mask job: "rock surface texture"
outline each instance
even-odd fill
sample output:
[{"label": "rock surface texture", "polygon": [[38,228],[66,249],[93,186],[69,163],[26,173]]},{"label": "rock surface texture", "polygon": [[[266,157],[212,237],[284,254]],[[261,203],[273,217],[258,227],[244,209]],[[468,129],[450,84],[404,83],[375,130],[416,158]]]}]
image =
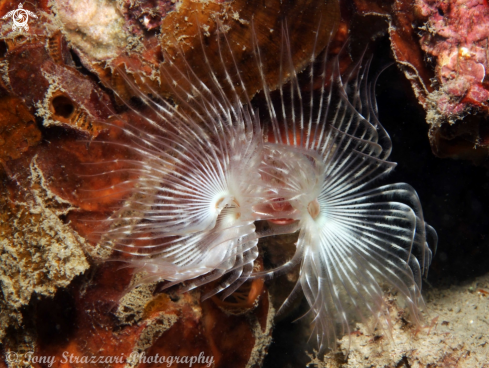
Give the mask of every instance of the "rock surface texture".
[{"label": "rock surface texture", "polygon": [[347,337],[340,341],[340,353],[327,355],[324,359],[313,358],[310,367],[334,368],[379,367],[387,368],[404,367],[420,368],[429,367],[440,367],[461,368],[470,367],[485,368],[489,367],[489,343],[487,339],[487,331],[489,324],[489,274],[464,285],[454,285],[446,288],[432,289],[426,292],[426,326],[417,332],[404,318],[404,312],[391,303],[392,333],[392,341],[384,334],[377,331],[371,332],[362,324],[357,325],[357,330],[351,334],[351,346]]},{"label": "rock surface texture", "polygon": [[415,0],[374,1],[354,0],[360,13],[385,17],[388,21],[392,50],[399,66],[410,81],[420,103],[427,112],[426,120],[430,127],[429,137],[433,152],[438,156],[469,160],[479,163],[484,163],[489,155],[488,144],[489,121],[487,116],[489,112],[489,8],[485,0],[461,0],[447,1]]}]

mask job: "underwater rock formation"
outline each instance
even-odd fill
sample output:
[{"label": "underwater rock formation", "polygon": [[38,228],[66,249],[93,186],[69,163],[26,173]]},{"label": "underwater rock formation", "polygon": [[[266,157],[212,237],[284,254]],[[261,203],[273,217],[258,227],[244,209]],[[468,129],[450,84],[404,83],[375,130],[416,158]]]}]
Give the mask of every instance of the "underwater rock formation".
[{"label": "underwater rock formation", "polygon": [[[249,91],[252,96],[260,89],[261,83],[256,77],[257,71],[252,52],[252,22],[255,26],[258,45],[264,52],[263,58],[266,70],[271,71],[267,76],[270,86],[276,86],[278,82],[277,63],[276,55],[280,55],[282,19],[287,19],[287,28],[296,35],[319,31],[319,44],[315,46],[313,37],[299,37],[291,39],[291,49],[297,51],[292,57],[297,68],[303,70],[314,47],[321,51],[327,43],[329,34],[339,19],[339,9],[337,1],[284,3],[275,0],[264,3],[257,1],[250,3],[243,0],[199,2],[185,0],[173,3],[155,2],[145,3],[98,1],[77,2],[58,0],[53,8],[64,35],[70,43],[85,67],[97,75],[105,86],[116,89],[117,93],[124,95],[130,92],[113,69],[120,66],[130,74],[138,74],[145,79],[135,78],[138,87],[147,92],[150,86],[163,96],[171,96],[171,87],[167,85],[159,70],[159,64],[169,56],[179,69],[185,69],[187,62],[203,82],[209,85],[208,72],[202,50],[206,52],[210,64],[218,68],[214,72],[220,81],[224,78],[224,70],[218,69],[220,62],[218,38],[208,36],[215,33],[219,26],[223,29],[235,56],[235,61],[225,56],[227,66],[236,61]],[[88,13],[98,15],[94,17],[81,16]]]},{"label": "underwater rock formation", "polygon": [[489,75],[489,40],[489,9],[485,1],[474,1],[458,0],[447,2],[424,0],[410,1],[398,0],[386,2],[354,0],[359,10],[362,14],[376,14],[387,18],[390,24],[389,31],[392,49],[398,64],[403,70],[410,81],[419,101],[428,113],[426,119],[430,127],[429,137],[433,152],[438,156],[465,159],[480,163],[486,160],[489,153],[488,149]]},{"label": "underwater rock formation", "polygon": [[430,137],[434,153],[441,157],[463,158],[478,161],[487,159],[489,139],[488,132],[489,92],[489,8],[485,1],[453,1],[449,4],[430,1],[416,1],[415,11],[424,22],[420,44],[428,59],[436,60],[435,72],[437,87],[428,97],[428,119],[431,125]]},{"label": "underwater rock formation", "polygon": [[69,226],[63,223],[60,217],[71,209],[70,204],[57,196],[50,191],[34,157],[31,162],[28,176],[22,186],[5,185],[0,181],[0,278],[2,290],[0,301],[0,341],[4,337],[8,327],[21,328],[23,321],[21,309],[28,304],[33,294],[48,296],[53,296],[58,288],[68,286],[74,277],[86,271],[89,266],[82,248],[85,241]]},{"label": "underwater rock formation", "polygon": [[6,96],[0,99],[0,109],[3,113],[0,117],[0,161],[3,162],[10,160],[19,158],[29,147],[37,145],[41,139],[41,133],[35,123],[35,118],[30,113],[20,98]]},{"label": "underwater rock formation", "polygon": [[356,330],[351,335],[351,342],[346,337],[341,340],[341,354],[328,354],[320,359],[312,354],[310,367],[329,368],[382,367],[386,368],[409,367],[415,368],[434,367],[444,367],[457,368],[470,367],[489,368],[489,344],[487,340],[487,327],[489,323],[489,315],[487,309],[489,293],[489,275],[485,275],[466,284],[434,289],[426,293],[428,324],[419,331],[406,321],[404,310],[398,308],[394,302],[396,296],[390,295],[390,312],[393,323],[392,340],[363,324],[358,324]]},{"label": "underwater rock formation", "polygon": [[[274,314],[269,302],[268,293],[263,289],[253,313],[230,316],[221,310],[210,300],[200,302],[200,291],[181,294],[171,292],[154,295],[155,284],[142,286],[127,292],[132,274],[115,263],[108,263],[85,276],[77,279],[69,289],[69,297],[56,296],[53,302],[62,304],[49,305],[49,299],[41,301],[33,314],[35,319],[39,321],[32,332],[38,339],[32,346],[36,356],[54,356],[54,367],[79,367],[81,357],[118,357],[119,361],[113,363],[113,367],[141,367],[166,366],[168,360],[161,363],[150,361],[158,356],[166,358],[204,355],[212,364],[195,364],[194,366],[234,367],[259,366],[271,338],[270,333]],[[18,346],[11,346],[7,341],[5,353],[21,353]],[[89,367],[104,367],[105,363],[91,362]],[[70,310],[68,317],[62,310]],[[71,361],[65,361],[66,357],[73,357]],[[53,324],[58,326],[53,334]]]}]

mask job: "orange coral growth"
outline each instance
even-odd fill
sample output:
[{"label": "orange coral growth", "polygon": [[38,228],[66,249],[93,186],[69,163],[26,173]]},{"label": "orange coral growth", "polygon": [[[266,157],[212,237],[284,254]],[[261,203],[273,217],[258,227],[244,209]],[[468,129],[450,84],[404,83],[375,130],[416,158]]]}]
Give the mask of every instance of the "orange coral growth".
[{"label": "orange coral growth", "polygon": [[[339,5],[337,0],[314,2],[301,1],[285,3],[277,0],[267,2],[238,0],[222,2],[197,2],[185,0],[176,5],[152,2],[130,6],[122,2],[116,12],[114,4],[90,1],[82,3],[57,0],[61,22],[66,34],[84,66],[97,75],[104,85],[123,95],[127,92],[123,86],[119,91],[120,82],[113,79],[116,67],[125,69],[129,75],[140,74],[145,77],[144,81],[134,78],[139,88],[147,93],[150,87],[166,97],[171,96],[173,87],[167,83],[159,68],[161,62],[168,64],[168,57],[181,70],[185,70],[187,64],[192,68],[196,76],[209,86],[214,84],[208,79],[210,66],[219,80],[225,80],[225,69],[231,70],[236,62],[250,96],[254,95],[261,87],[253,51],[253,33],[257,34],[256,41],[262,52],[262,60],[267,79],[272,89],[278,84],[279,56],[282,48],[282,26],[292,35],[290,48],[294,65],[300,71],[308,63],[313,49],[318,53],[325,48],[331,32],[339,23]],[[106,25],[101,18],[96,27],[108,29],[103,38],[91,31],[90,25],[83,17],[72,15],[83,11],[104,14],[113,21]],[[220,56],[218,50],[227,48],[227,40],[234,55],[234,60],[227,52]],[[208,37],[220,27],[226,38]],[[138,36],[137,41],[127,42],[134,35]],[[205,51],[208,61],[202,56]],[[287,18],[287,24],[282,23]]]},{"label": "orange coral growth", "polygon": [[[92,279],[78,280],[70,292],[74,297],[72,305],[75,309],[74,319],[78,322],[75,328],[64,341],[40,341],[36,352],[38,356],[50,355],[55,357],[54,367],[73,368],[79,366],[74,360],[83,356],[116,356],[123,357],[123,364],[115,363],[112,367],[124,367],[130,358],[142,359],[138,367],[151,367],[159,365],[151,363],[154,357],[197,356],[202,353],[207,357],[212,357],[216,367],[244,367],[252,358],[253,350],[258,343],[258,334],[268,334],[267,325],[269,310],[268,295],[264,294],[257,309],[252,315],[242,316],[229,316],[216,307],[211,300],[199,302],[199,293],[192,292],[181,295],[173,294],[161,294],[154,296],[147,292],[133,288],[131,301],[122,296],[126,293],[132,274],[125,269],[118,270],[119,264],[109,263],[99,268]],[[72,362],[66,362],[65,356],[74,357]],[[102,367],[104,364],[90,364],[91,367]],[[261,332],[257,332],[254,320],[256,320]],[[206,364],[196,364],[195,367],[202,367]],[[257,346],[261,351],[267,346]],[[41,330],[37,332],[41,336],[45,333]]]},{"label": "orange coral growth", "polygon": [[15,97],[5,97],[0,99],[0,161],[5,161],[19,158],[28,148],[38,144],[41,139],[41,133],[37,127],[35,119],[20,99]]}]

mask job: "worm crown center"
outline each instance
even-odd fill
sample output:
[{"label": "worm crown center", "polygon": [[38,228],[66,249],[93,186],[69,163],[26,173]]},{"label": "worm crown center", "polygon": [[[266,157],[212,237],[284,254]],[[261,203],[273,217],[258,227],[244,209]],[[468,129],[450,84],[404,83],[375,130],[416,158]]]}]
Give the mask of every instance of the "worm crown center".
[{"label": "worm crown center", "polygon": [[319,203],[317,199],[315,199],[309,203],[307,207],[308,212],[314,220],[315,219],[316,219],[320,213],[320,207]]}]

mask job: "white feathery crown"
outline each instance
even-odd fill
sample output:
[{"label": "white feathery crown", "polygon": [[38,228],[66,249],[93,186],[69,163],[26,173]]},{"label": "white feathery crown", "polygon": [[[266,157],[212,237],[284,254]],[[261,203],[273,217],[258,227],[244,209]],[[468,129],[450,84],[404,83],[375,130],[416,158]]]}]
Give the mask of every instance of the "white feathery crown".
[{"label": "white feathery crown", "polygon": [[[131,108],[139,119],[137,124],[129,121],[122,127],[114,126],[125,138],[118,145],[132,153],[121,165],[132,175],[120,185],[128,194],[122,207],[108,219],[109,229],[103,237],[115,250],[129,255],[124,259],[128,265],[147,273],[142,282],[167,281],[166,287],[185,282],[184,291],[219,279],[218,285],[205,294],[206,298],[222,291],[224,299],[251,277],[271,277],[300,263],[300,276],[291,297],[302,290],[309,304],[319,347],[335,348],[337,338],[349,333],[353,319],[367,321],[371,317],[390,326],[382,286],[389,285],[403,297],[414,321],[420,324],[422,304],[421,279],[427,272],[436,242],[436,233],[424,220],[419,198],[412,187],[403,183],[375,187],[374,182],[389,173],[396,165],[388,160],[391,149],[390,138],[378,120],[373,89],[376,80],[368,81],[369,61],[359,62],[348,75],[340,75],[338,61],[333,62],[333,72],[327,73],[328,49],[316,57],[320,50],[313,50],[310,65],[299,79],[292,62],[286,26],[282,29],[284,45],[280,60],[280,82],[277,90],[269,91],[254,32],[253,46],[266,104],[266,111],[258,111],[250,100],[236,63],[227,66],[221,54],[222,65],[210,65],[203,46],[202,51],[211,81],[208,86],[195,75],[190,65],[176,66],[168,56],[161,68],[162,77],[171,82],[174,102],[145,94],[124,74],[126,82],[145,106],[144,112]],[[294,258],[274,270],[255,271],[255,262],[259,254],[258,242],[261,237],[299,231]],[[274,222],[273,230],[260,233],[254,226],[259,219]],[[220,42],[219,52],[233,54],[224,32],[219,32]],[[218,80],[213,68],[224,68],[226,80]],[[106,140],[95,140],[91,143],[109,144]],[[185,80],[185,86],[178,84],[175,80]]]}]

